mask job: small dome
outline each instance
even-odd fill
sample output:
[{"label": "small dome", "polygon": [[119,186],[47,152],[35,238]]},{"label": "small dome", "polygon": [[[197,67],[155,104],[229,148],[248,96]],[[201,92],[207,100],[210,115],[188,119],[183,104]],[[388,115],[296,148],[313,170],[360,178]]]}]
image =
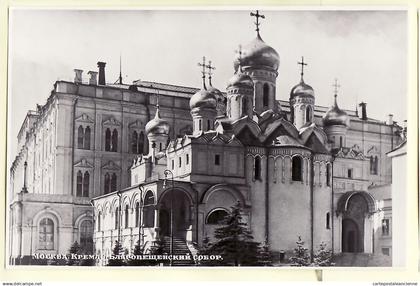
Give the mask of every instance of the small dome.
[{"label": "small dome", "polygon": [[157,107],[157,110],[154,118],[146,124],[145,129],[146,134],[152,133],[158,135],[169,135],[170,126],[168,122],[160,117],[159,111],[159,107]]},{"label": "small dome", "polygon": [[240,71],[237,71],[228,82],[227,87],[228,88],[234,86],[242,86],[250,88],[254,88],[252,87],[254,86],[252,78],[248,75]]},{"label": "small dome", "polygon": [[323,118],[323,125],[326,126],[338,125],[349,126],[349,118],[346,112],[342,110],[338,107],[336,99],[336,95],[335,94],[334,105],[328,109]]},{"label": "small dome", "polygon": [[215,109],[216,107],[217,102],[215,94],[211,92],[204,87],[203,88],[194,94],[191,98],[189,103],[191,109],[198,108],[210,108]]},{"label": "small dome", "polygon": [[293,87],[290,93],[290,98],[292,98],[296,96],[309,96],[314,97],[314,91],[312,87],[304,82],[302,79],[301,82]]},{"label": "small dome", "polygon": [[[259,34],[257,37],[243,48],[243,54],[241,60],[241,65],[245,68],[249,67],[260,68],[266,68],[277,71],[279,66],[280,60],[279,56],[275,49],[267,45],[261,38]],[[234,62],[234,67],[235,71],[238,70],[239,63],[239,59],[237,57]]]}]

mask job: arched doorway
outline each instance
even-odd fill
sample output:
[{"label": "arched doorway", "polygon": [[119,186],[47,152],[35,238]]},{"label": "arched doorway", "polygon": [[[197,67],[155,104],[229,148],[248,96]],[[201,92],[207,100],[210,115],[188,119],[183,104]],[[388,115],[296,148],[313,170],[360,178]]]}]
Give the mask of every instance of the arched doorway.
[{"label": "arched doorway", "polygon": [[350,192],[343,194],[338,203],[338,211],[342,213],[342,226],[341,230],[342,252],[350,252],[354,253],[359,252],[370,252],[371,238],[369,233],[365,233],[365,225],[369,222],[370,216],[375,210],[375,206],[373,198],[366,192]]},{"label": "arched doorway", "polygon": [[185,192],[180,190],[174,189],[175,190],[170,190],[164,193],[159,205],[159,220],[160,234],[164,236],[169,236],[171,229],[171,198],[173,198],[172,203],[173,224],[173,228],[174,236],[180,238],[185,239],[187,231],[192,225],[192,218],[191,209],[192,203],[190,199]]},{"label": "arched doorway", "polygon": [[360,238],[360,234],[356,224],[352,219],[348,219],[348,218],[343,220],[342,225],[343,226],[342,233],[342,251],[345,252],[359,252],[360,245],[361,243]]},{"label": "arched doorway", "polygon": [[164,209],[160,209],[159,212],[159,220],[160,234],[164,236],[169,236],[170,234],[170,213],[168,210]]}]

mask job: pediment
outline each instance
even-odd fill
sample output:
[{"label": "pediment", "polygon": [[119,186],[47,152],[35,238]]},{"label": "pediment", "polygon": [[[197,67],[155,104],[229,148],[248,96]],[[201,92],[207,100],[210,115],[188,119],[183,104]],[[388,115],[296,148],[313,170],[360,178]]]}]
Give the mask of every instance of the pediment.
[{"label": "pediment", "polygon": [[83,113],[83,114],[75,119],[76,122],[83,123],[94,123],[94,120],[91,118],[85,113]]},{"label": "pediment", "polygon": [[113,117],[112,117],[108,119],[104,121],[103,120],[103,125],[106,126],[120,126],[121,124],[120,122]]},{"label": "pediment", "polygon": [[108,161],[109,162],[102,166],[102,169],[111,170],[118,170],[119,172],[120,168],[116,163],[112,161]]},{"label": "pediment", "polygon": [[367,154],[374,154],[378,153],[378,148],[374,145],[370,146],[367,150]]},{"label": "pediment", "polygon": [[93,168],[94,166],[90,163],[84,158],[78,162],[75,165],[74,163],[74,167],[79,168]]},{"label": "pediment", "polygon": [[143,123],[139,120],[138,119],[134,121],[129,124],[128,127],[131,129],[139,129],[143,128]]}]

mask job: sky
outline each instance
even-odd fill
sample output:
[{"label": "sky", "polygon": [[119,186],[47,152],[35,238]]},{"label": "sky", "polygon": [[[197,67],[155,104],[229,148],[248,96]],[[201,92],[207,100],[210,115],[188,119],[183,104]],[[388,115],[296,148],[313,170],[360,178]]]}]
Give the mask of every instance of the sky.
[{"label": "sky", "polygon": [[[106,82],[114,82],[118,79],[120,54],[122,59],[123,82],[128,83],[138,79],[194,87],[201,87],[201,73],[198,64],[205,55],[216,67],[212,80],[215,87],[224,91],[228,80],[233,74],[233,60],[239,45],[245,45],[256,37],[254,21],[249,14],[250,10],[71,10],[11,9],[10,14],[9,45],[9,138],[11,159],[16,155],[16,136],[28,110],[35,109],[36,104],[45,104],[55,81],[59,79],[74,80],[74,69],[83,69],[85,79],[89,70],[97,71],[97,61],[106,61]],[[341,108],[354,110],[357,103],[366,101],[368,116],[385,121],[389,113],[394,114],[394,119],[400,123],[406,119],[407,101],[407,13],[403,11],[375,11],[265,10],[259,12],[265,15],[260,26],[260,33],[263,40],[278,52],[280,59],[277,82],[277,99],[288,100],[291,88],[300,81],[300,71],[297,63],[303,55],[308,65],[305,69],[304,81],[313,87],[315,92],[315,105],[331,106],[333,99],[333,82],[336,77],[340,86],[338,93],[338,103]]]}]

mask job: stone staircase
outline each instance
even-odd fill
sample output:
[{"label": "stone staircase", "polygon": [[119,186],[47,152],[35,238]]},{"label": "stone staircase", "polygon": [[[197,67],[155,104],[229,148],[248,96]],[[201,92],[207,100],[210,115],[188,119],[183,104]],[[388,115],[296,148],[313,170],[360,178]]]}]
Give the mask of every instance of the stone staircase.
[{"label": "stone staircase", "polygon": [[[173,260],[173,266],[195,266],[195,263],[193,259],[192,260],[192,255],[188,247],[185,239],[178,237],[174,237],[173,240],[173,254],[176,255],[182,255],[184,256],[188,254],[191,258],[191,260]],[[163,238],[164,242],[164,252],[168,253],[169,255],[170,251],[170,243],[171,241],[169,236],[166,236]]]},{"label": "stone staircase", "polygon": [[392,261],[391,257],[380,254],[358,253],[341,253],[336,255],[333,259],[334,266],[339,267],[383,267],[392,266]]}]

